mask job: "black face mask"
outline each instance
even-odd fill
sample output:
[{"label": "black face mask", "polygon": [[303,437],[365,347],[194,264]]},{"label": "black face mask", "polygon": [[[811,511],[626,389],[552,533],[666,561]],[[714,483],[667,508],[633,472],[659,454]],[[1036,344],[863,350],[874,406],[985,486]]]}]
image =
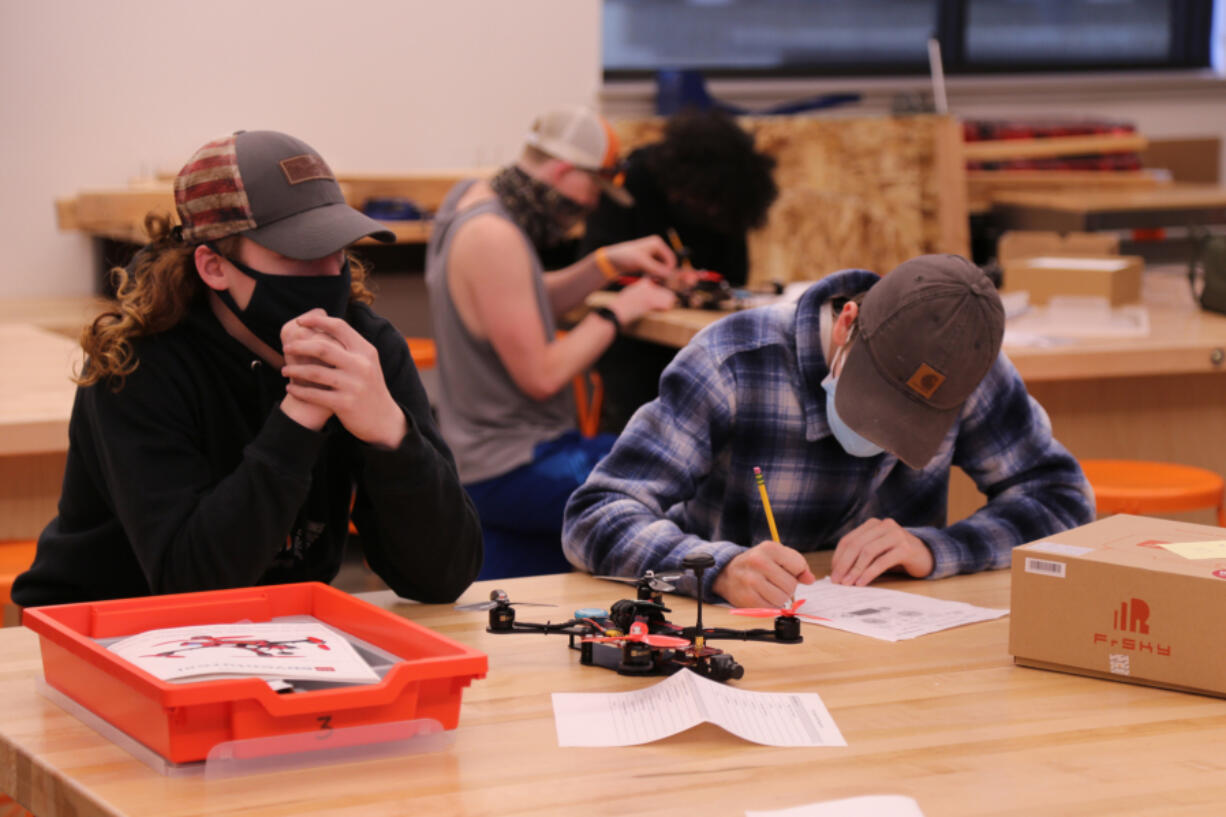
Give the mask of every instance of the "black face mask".
[{"label": "black face mask", "polygon": [[[276,275],[260,272],[232,258],[226,258],[235,268],[256,282],[248,307],[240,309],[229,290],[214,291],[222,301],[247,329],[279,354],[283,354],[280,335],[282,327],[291,320],[315,308],[322,308],[331,317],[343,318],[349,302],[351,275],[347,257],[339,275]],[[207,245],[220,255],[212,245]]]},{"label": "black face mask", "polygon": [[491,187],[516,224],[526,233],[538,251],[554,247],[565,241],[571,229],[589,214],[590,209],[559,192],[549,185],[531,176],[517,166],[512,165],[502,170],[490,180]]}]

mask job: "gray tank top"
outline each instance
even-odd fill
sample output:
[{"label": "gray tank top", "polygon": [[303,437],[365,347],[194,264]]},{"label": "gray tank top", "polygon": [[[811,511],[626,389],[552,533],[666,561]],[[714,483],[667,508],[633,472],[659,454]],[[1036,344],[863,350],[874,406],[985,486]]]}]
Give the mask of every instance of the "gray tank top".
[{"label": "gray tank top", "polygon": [[[535,445],[555,438],[576,427],[574,399],[569,386],[545,401],[536,401],[521,392],[489,342],[473,337],[464,325],[453,302],[447,282],[447,265],[452,239],[466,221],[483,213],[493,213],[515,224],[496,197],[456,212],[456,204],[474,182],[470,180],[453,187],[436,215],[426,257],[426,279],[436,344],[440,390],[436,396],[439,426],[455,457],[461,482],[467,484],[496,477],[531,461]],[[556,329],[546,292],[540,260],[526,235],[520,230],[532,258],[534,286],[538,310],[548,341],[554,340]]]}]

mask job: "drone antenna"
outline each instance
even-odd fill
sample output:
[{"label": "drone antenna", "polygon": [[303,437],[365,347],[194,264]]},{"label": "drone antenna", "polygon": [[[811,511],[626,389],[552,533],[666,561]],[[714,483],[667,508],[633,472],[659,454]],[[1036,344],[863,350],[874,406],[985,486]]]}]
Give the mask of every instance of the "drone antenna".
[{"label": "drone antenna", "polygon": [[715,565],[715,559],[710,553],[698,552],[686,556],[682,561],[683,568],[693,571],[696,577],[697,619],[694,645],[697,650],[701,650],[706,642],[703,636],[702,614],[703,572]]}]

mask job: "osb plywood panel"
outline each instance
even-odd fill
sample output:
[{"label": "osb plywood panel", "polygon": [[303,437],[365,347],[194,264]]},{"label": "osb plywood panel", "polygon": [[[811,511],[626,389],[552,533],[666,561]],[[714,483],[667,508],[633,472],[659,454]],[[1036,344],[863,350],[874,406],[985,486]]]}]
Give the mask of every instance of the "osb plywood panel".
[{"label": "osb plywood panel", "polygon": [[[935,116],[835,119],[791,116],[742,118],[741,123],[754,137],[758,149],[776,158],[776,182],[781,190],[764,227],[749,234],[750,283],[815,279],[844,268],[863,267],[883,274],[910,257],[931,252],[967,252],[965,179],[957,124],[948,118]],[[664,120],[655,118],[614,122],[626,152],[660,138]]]}]

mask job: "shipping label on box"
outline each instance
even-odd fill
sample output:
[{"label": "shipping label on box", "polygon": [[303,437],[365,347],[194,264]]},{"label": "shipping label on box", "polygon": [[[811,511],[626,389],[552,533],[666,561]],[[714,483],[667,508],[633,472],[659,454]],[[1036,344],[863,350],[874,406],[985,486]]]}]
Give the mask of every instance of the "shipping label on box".
[{"label": "shipping label on box", "polygon": [[[1226,529],[1120,514],[1017,548],[1013,551],[1010,650],[1018,664],[1226,697],[1226,653],[1220,633],[1226,614]],[[1198,543],[1195,548],[1166,547],[1183,543]]]}]

